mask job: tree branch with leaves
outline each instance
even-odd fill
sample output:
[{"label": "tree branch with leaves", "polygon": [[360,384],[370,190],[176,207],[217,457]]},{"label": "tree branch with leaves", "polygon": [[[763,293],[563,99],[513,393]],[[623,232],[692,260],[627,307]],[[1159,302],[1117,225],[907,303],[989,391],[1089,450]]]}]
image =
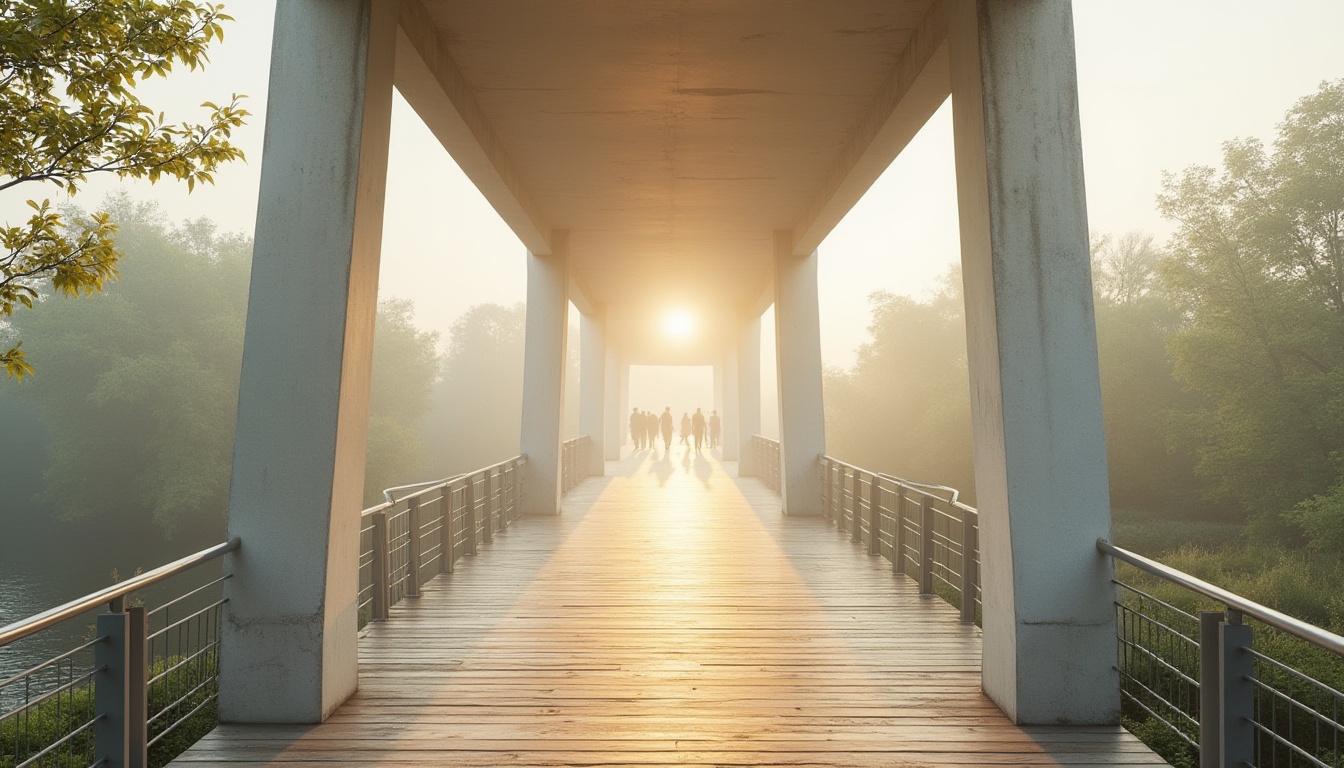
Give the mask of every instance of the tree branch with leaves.
[{"label": "tree branch with leaves", "polygon": [[[140,101],[134,87],[153,77],[167,77],[177,65],[194,71],[207,65],[207,47],[223,37],[223,23],[231,20],[221,5],[183,0],[13,0],[0,7],[0,192],[50,184],[73,196],[92,174],[107,174],[156,182],[168,176],[187,183],[189,192],[199,183],[213,183],[216,170],[225,163],[243,159],[243,152],[229,142],[233,130],[242,126],[249,113],[240,107],[242,96],[234,94],[228,103],[204,102],[208,114],[204,122],[172,122]],[[81,221],[69,221],[46,200],[26,200],[34,212],[24,224],[0,226],[0,324],[20,307],[32,309],[46,291],[76,296],[95,293],[116,276],[120,253],[114,241],[115,223],[101,211]],[[16,338],[0,345],[0,362],[10,377],[21,378],[33,372]]]}]

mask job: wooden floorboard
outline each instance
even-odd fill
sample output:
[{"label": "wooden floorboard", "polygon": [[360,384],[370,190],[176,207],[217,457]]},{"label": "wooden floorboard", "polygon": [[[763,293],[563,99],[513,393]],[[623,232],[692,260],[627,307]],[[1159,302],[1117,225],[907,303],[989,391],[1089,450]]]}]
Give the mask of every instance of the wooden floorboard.
[{"label": "wooden floorboard", "polygon": [[423,597],[399,603],[388,622],[368,626],[360,642],[360,691],[321,726],[221,726],[175,762],[189,767],[254,765],[315,766],[897,766],[901,765],[1150,766],[1165,764],[1120,728],[1016,728],[979,689],[979,631],[960,624],[955,610],[935,599],[920,597],[916,586],[817,518],[783,518],[777,497],[751,479],[737,481],[721,463],[673,448],[671,458],[635,454],[569,493],[557,518],[526,518],[425,588]]}]

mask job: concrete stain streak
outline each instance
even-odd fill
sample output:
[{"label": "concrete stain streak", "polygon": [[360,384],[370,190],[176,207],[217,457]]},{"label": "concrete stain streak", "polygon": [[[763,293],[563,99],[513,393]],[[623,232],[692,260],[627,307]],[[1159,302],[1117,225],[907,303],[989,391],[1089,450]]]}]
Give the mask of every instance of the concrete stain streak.
[{"label": "concrete stain streak", "polygon": [[676,91],[680,95],[697,95],[711,97],[727,97],[757,95],[779,95],[783,92],[771,90],[743,88],[710,88],[680,88]]}]

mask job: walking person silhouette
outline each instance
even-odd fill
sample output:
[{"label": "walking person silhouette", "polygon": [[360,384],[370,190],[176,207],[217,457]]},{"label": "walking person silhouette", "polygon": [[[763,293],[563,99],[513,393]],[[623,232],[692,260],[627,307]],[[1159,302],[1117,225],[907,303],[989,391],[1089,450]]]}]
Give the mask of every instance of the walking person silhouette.
[{"label": "walking person silhouette", "polygon": [[668,405],[659,420],[661,433],[663,438],[665,448],[665,452],[670,451],[670,447],[673,431],[673,418],[670,409]]}]

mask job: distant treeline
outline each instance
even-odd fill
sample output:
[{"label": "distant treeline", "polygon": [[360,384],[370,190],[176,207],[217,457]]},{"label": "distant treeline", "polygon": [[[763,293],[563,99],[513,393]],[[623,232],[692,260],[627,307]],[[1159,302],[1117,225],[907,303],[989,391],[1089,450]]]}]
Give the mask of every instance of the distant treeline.
[{"label": "distant treeline", "polygon": [[[106,205],[118,227],[116,241],[125,253],[120,277],[102,293],[77,299],[44,295],[41,310],[19,314],[0,333],[22,336],[25,350],[43,362],[36,374],[22,381],[0,381],[0,465],[5,480],[0,505],[0,527],[13,532],[53,518],[93,535],[100,531],[207,542],[222,535],[227,500],[251,258],[251,239],[219,232],[208,218],[171,225],[157,207],[120,195]],[[366,478],[366,503],[378,500],[381,488],[468,471],[518,453],[525,307],[478,306],[467,311],[453,326],[446,350],[440,351],[438,334],[417,329],[409,301],[382,301],[377,316]],[[572,433],[577,411],[576,368],[572,354],[566,428]]]},{"label": "distant treeline", "polygon": [[[1157,207],[1177,228],[1164,248],[1141,233],[1093,236],[1092,251],[1101,382],[1113,501],[1119,520],[1168,518],[1236,524],[1248,537],[1337,553],[1344,549],[1344,258],[1344,81],[1337,81],[1300,100],[1285,116],[1272,147],[1250,138],[1226,142],[1221,168],[1195,166],[1165,177]],[[840,457],[877,470],[973,490],[964,325],[959,274],[953,273],[933,298],[922,301],[876,292],[869,338],[852,368],[826,372],[828,450]]]}]

